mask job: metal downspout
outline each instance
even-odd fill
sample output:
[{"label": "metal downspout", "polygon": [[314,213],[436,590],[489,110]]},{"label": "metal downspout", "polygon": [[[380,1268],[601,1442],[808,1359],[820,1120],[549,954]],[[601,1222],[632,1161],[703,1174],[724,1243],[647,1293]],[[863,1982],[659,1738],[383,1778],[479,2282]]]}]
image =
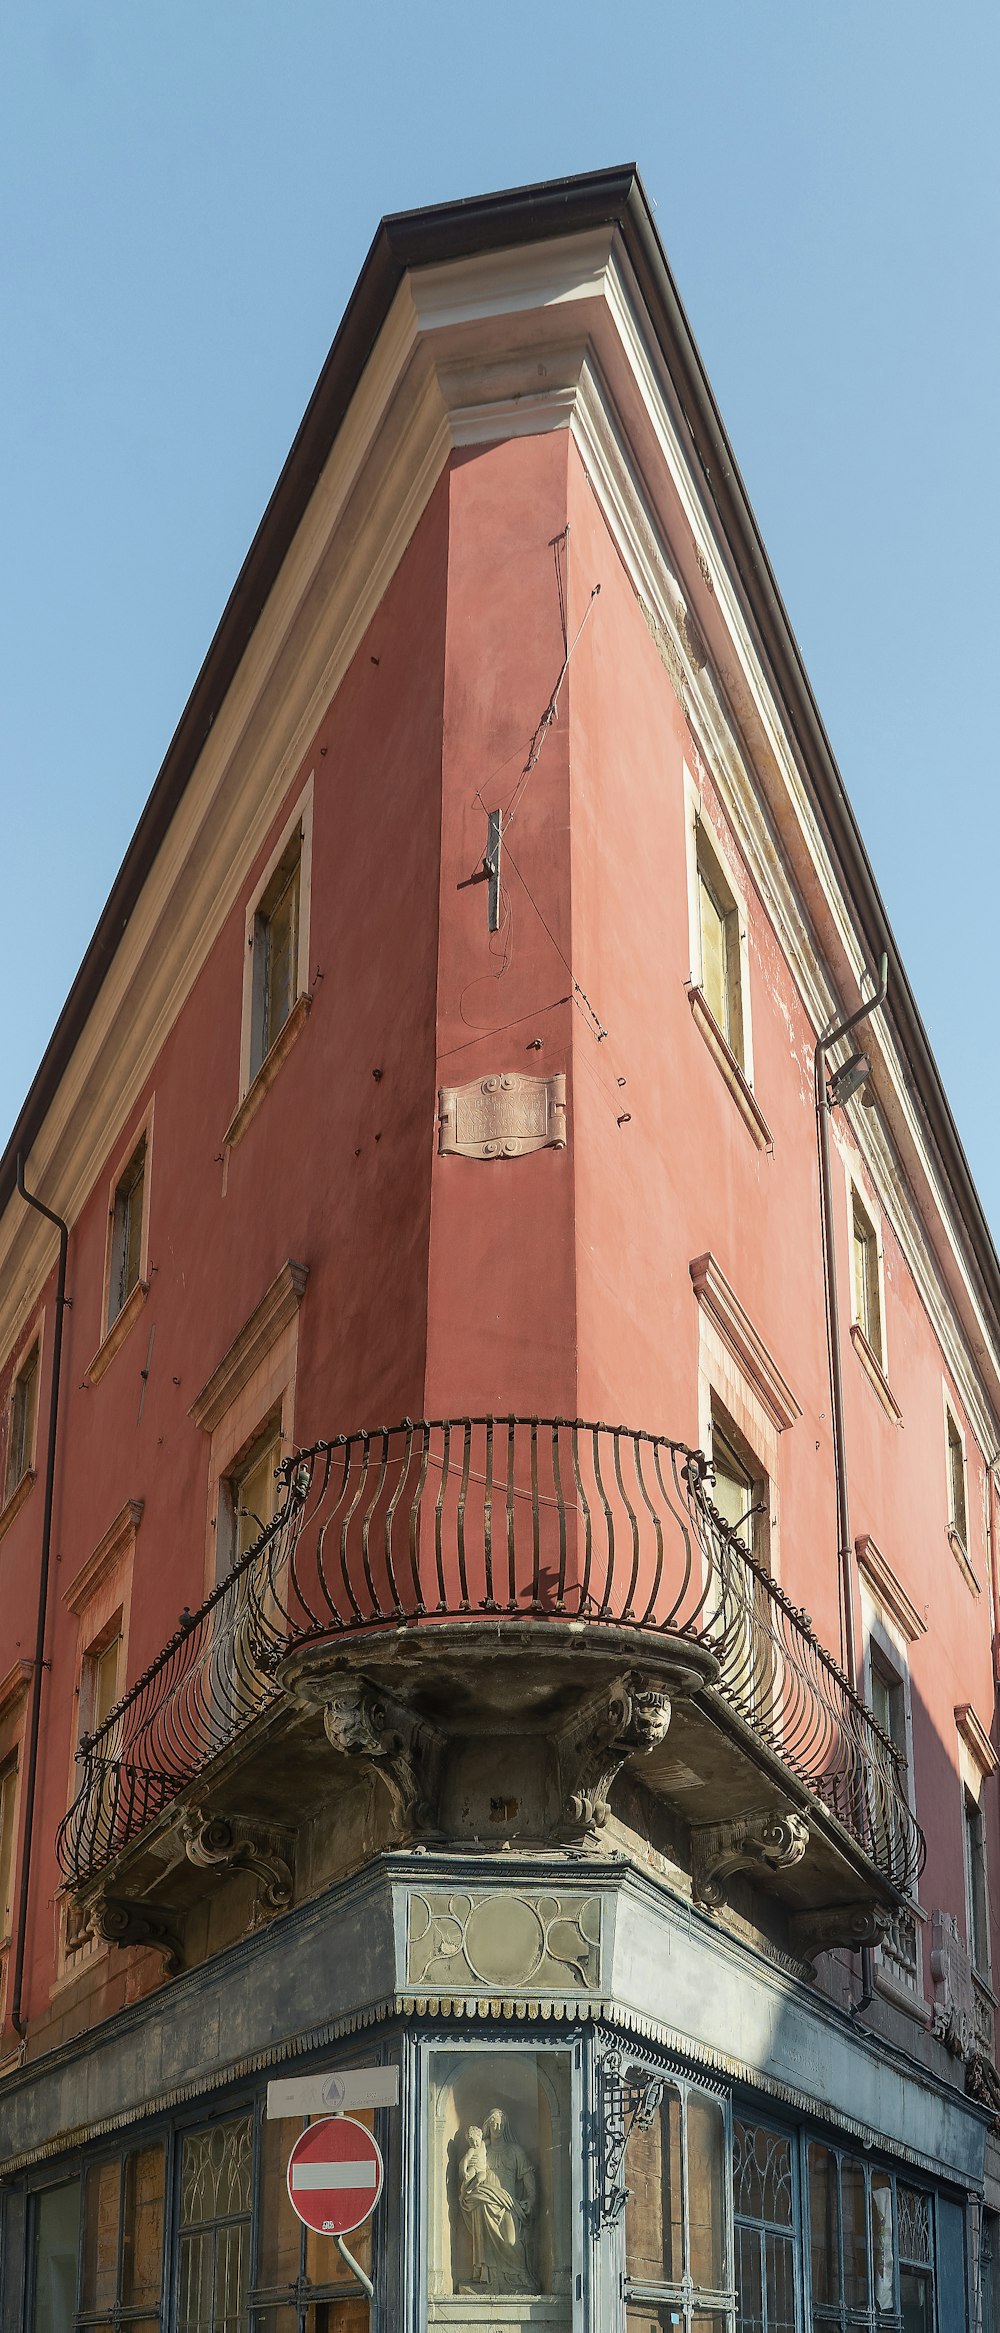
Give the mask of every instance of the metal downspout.
[{"label": "metal downspout", "polygon": [[[849,1682],[857,1692],[858,1672],[853,1599],[853,1575],[845,1439],[842,1363],[836,1281],[836,1250],[834,1232],[830,1143],[830,1102],[825,1069],[827,1052],[839,1041],[885,1003],[888,983],[888,958],[884,951],[880,960],[878,986],[874,995],[852,1014],[829,1027],[817,1041],[814,1059],[815,1094],[818,1125],[826,1307],[831,1389],[833,1445],[837,1507],[838,1563],[840,1580],[842,1653]],[[874,1990],[874,1957],[871,1945],[861,1949],[862,1992],[850,2010],[854,2018],[870,2006]]]},{"label": "metal downspout", "polygon": [[36,1633],[22,1828],[23,1839],[11,2001],[11,2023],[24,2045],[28,2023],[21,2013],[31,1859],[47,1609],[63,1325],[69,1228],[64,1220],[25,1188],[22,1156],[19,1152],[16,1165],[16,1186],[24,1201],[58,1228],[60,1242],[56,1298]]}]

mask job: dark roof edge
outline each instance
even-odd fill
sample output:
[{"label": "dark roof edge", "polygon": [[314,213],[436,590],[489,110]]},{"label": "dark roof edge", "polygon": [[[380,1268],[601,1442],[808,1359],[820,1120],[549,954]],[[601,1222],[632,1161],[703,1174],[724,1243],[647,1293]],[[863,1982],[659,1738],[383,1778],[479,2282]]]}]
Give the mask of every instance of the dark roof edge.
[{"label": "dark roof edge", "polygon": [[283,562],[406,269],[613,223],[618,226],[641,292],[661,336],[691,437],[692,455],[715,506],[774,685],[784,707],[827,846],[858,916],[863,942],[874,963],[884,948],[890,959],[889,1011],[904,1058],[910,1063],[946,1180],[969,1234],[971,1253],[1000,1344],[1000,1261],[921,1016],[747,494],[635,164],[389,216],[381,222],[318,380],[40,1065],[0,1161],[0,1211],[15,1190],[16,1153],[29,1153],[123,936],[131,914]]}]

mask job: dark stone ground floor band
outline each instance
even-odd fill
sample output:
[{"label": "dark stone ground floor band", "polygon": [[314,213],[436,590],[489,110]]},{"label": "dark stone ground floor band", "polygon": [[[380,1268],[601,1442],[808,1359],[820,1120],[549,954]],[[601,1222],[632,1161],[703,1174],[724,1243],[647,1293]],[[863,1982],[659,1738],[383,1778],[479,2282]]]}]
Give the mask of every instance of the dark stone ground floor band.
[{"label": "dark stone ground floor band", "polygon": [[[2,2333],[131,2327],[142,2333],[421,2333],[434,2326],[460,2333],[660,2333],[675,2325],[688,2333],[958,2333],[989,2323],[994,2228],[989,2115],[835,2008],[774,1956],[766,1958],[621,1861],[396,1853],[6,2081],[0,2106],[3,2225]],[[301,2227],[287,2198],[286,2161],[302,2121],[267,2119],[266,2084],[277,2075],[379,2063],[399,2067],[400,2106],[366,2113],[384,2153],[387,2180],[374,2218],[350,2243],[375,2292],[371,2304],[330,2240]]]}]

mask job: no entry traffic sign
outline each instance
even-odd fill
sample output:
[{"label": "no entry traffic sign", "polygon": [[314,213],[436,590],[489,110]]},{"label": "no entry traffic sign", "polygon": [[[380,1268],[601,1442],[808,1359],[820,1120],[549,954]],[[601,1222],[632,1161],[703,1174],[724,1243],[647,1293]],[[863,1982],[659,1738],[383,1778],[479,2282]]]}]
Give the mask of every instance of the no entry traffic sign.
[{"label": "no entry traffic sign", "polygon": [[314,2231],[338,2237],[356,2229],[369,2217],[377,2202],[383,2183],[384,2169],[380,2150],[371,2132],[350,2116],[342,2115],[323,2119],[310,2125],[296,2141],[289,2158],[287,2180],[290,2203],[301,2220]]}]

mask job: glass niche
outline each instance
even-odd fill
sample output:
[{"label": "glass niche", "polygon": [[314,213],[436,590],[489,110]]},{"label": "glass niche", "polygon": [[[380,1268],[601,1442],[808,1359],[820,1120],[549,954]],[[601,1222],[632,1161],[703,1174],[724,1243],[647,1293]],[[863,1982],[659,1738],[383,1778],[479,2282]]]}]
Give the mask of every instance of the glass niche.
[{"label": "glass niche", "polygon": [[552,2333],[571,2333],[572,2167],[579,2154],[571,2126],[571,2065],[568,2051],[508,2048],[432,2051],[428,2064],[428,2325],[447,2326],[456,2333],[526,2333],[537,2327]]}]

